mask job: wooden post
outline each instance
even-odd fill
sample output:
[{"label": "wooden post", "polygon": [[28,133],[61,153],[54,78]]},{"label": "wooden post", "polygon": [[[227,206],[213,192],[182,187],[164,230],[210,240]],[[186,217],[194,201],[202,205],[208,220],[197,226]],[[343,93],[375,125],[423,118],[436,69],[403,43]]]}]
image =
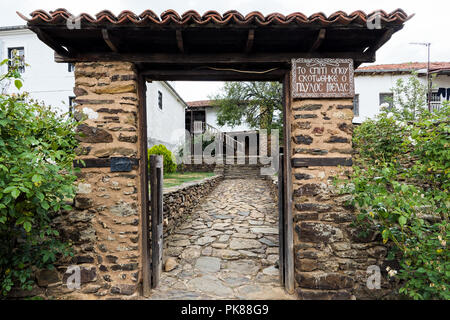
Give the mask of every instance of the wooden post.
[{"label": "wooden post", "polygon": [[283,83],[283,89],[284,97],[283,101],[284,107],[284,119],[283,123],[284,135],[284,160],[283,164],[284,194],[284,213],[285,241],[284,245],[285,263],[285,287],[288,293],[294,293],[294,263],[293,232],[292,199],[293,194],[292,189],[292,174],[291,159],[292,155],[291,144],[291,73],[286,73]]},{"label": "wooden post", "polygon": [[142,288],[144,296],[149,296],[151,289],[151,278],[150,255],[150,245],[149,222],[149,201],[148,178],[148,162],[147,139],[147,126],[146,103],[146,81],[142,74],[139,74],[138,81],[139,105],[138,113],[140,140],[139,139],[140,157],[139,163],[140,177],[140,191],[141,213],[141,252],[142,274],[143,285]]},{"label": "wooden post", "polygon": [[151,201],[151,219],[152,241],[152,288],[156,288],[159,284],[160,276],[162,272],[162,260],[163,238],[163,157],[160,155],[150,155],[150,179]]},{"label": "wooden post", "polygon": [[285,237],[284,206],[284,184],[283,177],[284,179],[283,160],[283,155],[284,154],[280,153],[279,158],[278,184],[278,206],[279,218],[278,222],[279,230],[279,266],[281,285],[285,287],[285,265],[284,261],[285,253]]}]

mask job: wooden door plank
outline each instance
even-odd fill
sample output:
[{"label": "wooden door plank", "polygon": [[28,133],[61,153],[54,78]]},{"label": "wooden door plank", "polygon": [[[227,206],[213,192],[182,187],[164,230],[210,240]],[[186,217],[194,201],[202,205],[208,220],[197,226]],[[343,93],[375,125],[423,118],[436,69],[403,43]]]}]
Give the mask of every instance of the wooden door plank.
[{"label": "wooden door plank", "polygon": [[160,155],[150,155],[150,178],[151,200],[151,219],[152,241],[152,288],[156,288],[158,286],[162,271],[162,260],[163,238],[163,157]]},{"label": "wooden door plank", "polygon": [[280,281],[282,286],[285,287],[285,269],[284,271],[285,265],[284,261],[285,251],[284,252],[285,245],[285,237],[284,206],[284,181],[283,183],[284,178],[283,161],[284,161],[282,152],[279,156],[278,186],[278,210],[279,216],[278,214],[279,221],[278,219],[279,233],[279,261]]},{"label": "wooden door plank", "polygon": [[151,291],[151,277],[150,244],[149,221],[149,200],[148,177],[147,132],[146,98],[146,83],[144,75],[138,75],[139,107],[138,113],[140,141],[139,140],[140,156],[139,160],[140,164],[139,168],[140,172],[140,186],[141,224],[141,256],[143,287],[142,287],[144,296],[149,296]]},{"label": "wooden door plank", "polygon": [[284,156],[283,167],[284,176],[283,174],[284,182],[284,211],[285,243],[284,248],[285,252],[285,288],[287,292],[292,294],[294,291],[294,261],[293,238],[293,228],[292,205],[292,174],[291,159],[292,155],[291,144],[291,104],[292,100],[291,95],[291,73],[286,73],[283,83],[284,101],[284,121],[283,126],[284,132]]}]

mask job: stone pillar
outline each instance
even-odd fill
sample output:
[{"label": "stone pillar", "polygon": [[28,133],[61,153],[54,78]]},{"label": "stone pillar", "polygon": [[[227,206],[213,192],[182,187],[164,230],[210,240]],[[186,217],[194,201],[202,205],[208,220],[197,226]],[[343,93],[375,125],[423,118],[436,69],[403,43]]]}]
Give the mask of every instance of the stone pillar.
[{"label": "stone pillar", "polygon": [[137,74],[133,64],[125,62],[76,63],[74,92],[76,96],[75,118],[83,114],[88,118],[78,127],[80,144],[77,151],[78,159],[84,159],[89,167],[81,169],[77,183],[78,191],[75,200],[75,210],[60,218],[61,222],[67,224],[62,229],[66,236],[72,240],[75,253],[72,263],[81,266],[81,290],[68,291],[71,298],[89,299],[119,297],[136,295],[140,277],[139,230],[140,221],[139,168],[135,166],[129,172],[111,172],[111,167],[105,167],[105,160],[112,157],[126,157],[139,159],[138,100],[138,91]]},{"label": "stone pillar", "polygon": [[[339,195],[331,183],[334,176],[345,178],[351,168],[349,164],[352,153],[352,133],[353,105],[351,99],[313,99],[309,100],[293,100],[291,112],[292,157],[305,159],[306,166],[299,167],[294,165],[292,171],[293,191],[294,247],[296,291],[300,299],[353,299],[356,284],[355,277],[358,269],[364,270],[368,259],[364,246],[354,242],[349,224],[353,220],[354,212],[344,204],[349,195]],[[342,168],[337,164],[346,164]]]}]

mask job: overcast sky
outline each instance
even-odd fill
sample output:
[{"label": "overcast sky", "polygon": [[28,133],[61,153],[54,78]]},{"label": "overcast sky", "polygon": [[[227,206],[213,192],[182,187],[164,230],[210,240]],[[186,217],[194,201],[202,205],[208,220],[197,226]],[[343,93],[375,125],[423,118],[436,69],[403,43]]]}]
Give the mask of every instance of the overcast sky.
[{"label": "overcast sky", "polygon": [[[395,34],[387,44],[377,51],[377,58],[376,63],[394,63],[427,60],[427,52],[425,47],[408,44],[412,42],[431,42],[431,61],[450,61],[450,43],[449,39],[450,21],[448,16],[450,9],[450,1],[446,0],[421,1],[413,0],[374,0],[370,1],[354,0],[316,0],[312,1],[286,0],[281,1],[273,0],[176,0],[152,1],[142,0],[26,0],[12,1],[1,0],[0,7],[0,25],[4,26],[24,24],[23,20],[16,15],[16,10],[27,16],[34,10],[41,9],[48,11],[58,8],[65,8],[74,14],[84,12],[94,15],[105,8],[117,14],[126,9],[139,14],[146,9],[150,9],[159,14],[168,9],[174,9],[180,14],[192,8],[201,14],[208,10],[215,10],[222,14],[229,10],[237,10],[244,15],[252,11],[259,11],[266,15],[276,11],[286,15],[293,12],[301,12],[308,16],[319,11],[328,15],[336,11],[341,10],[350,13],[356,10],[362,10],[368,13],[380,9],[389,12],[401,7],[408,14],[415,14],[414,18],[407,22],[402,30]],[[175,85],[177,90],[186,101],[205,99],[219,87],[220,83],[184,83],[179,82]]]}]

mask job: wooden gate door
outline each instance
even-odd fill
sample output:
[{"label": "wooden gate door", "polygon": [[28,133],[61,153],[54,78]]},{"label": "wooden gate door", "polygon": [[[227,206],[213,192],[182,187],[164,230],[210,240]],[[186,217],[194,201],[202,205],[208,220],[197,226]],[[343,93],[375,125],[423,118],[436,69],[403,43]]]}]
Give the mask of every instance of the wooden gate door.
[{"label": "wooden gate door", "polygon": [[159,284],[160,277],[162,272],[163,235],[163,157],[160,155],[150,155],[150,175],[151,209],[151,230],[152,234],[151,239],[151,248],[152,252],[151,259],[151,282],[152,288],[156,288]]},{"label": "wooden gate door", "polygon": [[281,286],[285,286],[285,231],[284,210],[284,185],[283,181],[284,173],[284,168],[283,163],[284,157],[283,153],[280,153],[279,158],[278,184],[278,215],[279,237],[279,266]]},{"label": "wooden gate door", "polygon": [[291,148],[291,126],[290,122],[291,114],[291,81],[290,72],[285,74],[283,82],[283,135],[284,139],[283,150],[280,154],[279,161],[278,186],[279,188],[278,202],[279,212],[279,228],[280,256],[279,260],[281,279],[283,285],[288,293],[294,293],[294,260],[293,237],[292,197],[292,187]]}]

